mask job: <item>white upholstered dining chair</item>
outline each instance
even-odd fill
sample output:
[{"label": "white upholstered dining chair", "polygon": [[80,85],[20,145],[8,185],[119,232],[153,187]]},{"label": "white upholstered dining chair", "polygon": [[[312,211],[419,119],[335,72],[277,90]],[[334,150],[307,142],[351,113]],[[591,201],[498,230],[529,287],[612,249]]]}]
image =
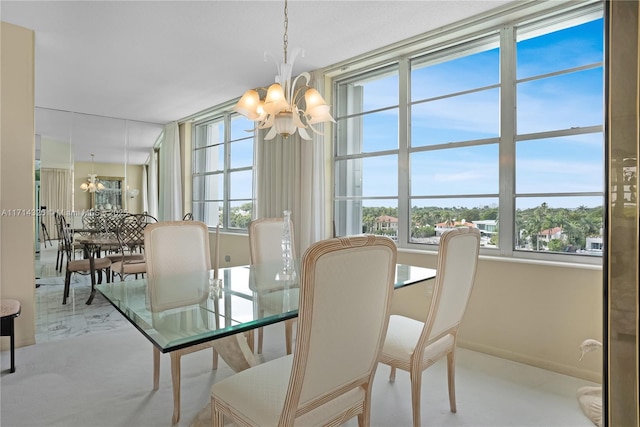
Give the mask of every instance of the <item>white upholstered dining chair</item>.
[{"label": "white upholstered dining chair", "polygon": [[440,240],[435,282],[430,304],[426,308],[426,315],[423,321],[399,315],[391,315],[387,334],[380,360],[391,367],[390,381],[394,381],[397,368],[409,372],[411,384],[413,423],[414,427],[420,426],[421,416],[420,409],[422,372],[443,357],[447,356],[448,383],[450,407],[451,412],[456,412],[455,390],[455,353],[458,329],[464,314],[474,284],[479,253],[480,233],[476,228],[460,227],[443,232]]},{"label": "white upholstered dining chair", "polygon": [[394,284],[397,247],[389,238],[377,236],[355,236],[325,240],[311,245],[302,258],[300,280],[300,298],[297,341],[293,354],[258,365],[222,380],[212,386],[211,402],[212,426],[222,427],[226,416],[242,426],[338,425],[357,415],[360,427],[369,425],[371,406],[371,390],[381,348],[387,328]]},{"label": "white upholstered dining chair", "polygon": [[[144,228],[144,240],[147,278],[148,278],[148,286],[153,286],[156,278],[175,274],[191,272],[208,272],[211,268],[211,264],[209,240],[209,232],[206,224],[198,221],[169,221],[150,224]],[[210,341],[206,343],[181,349],[171,353],[172,361],[172,377],[177,376],[178,380],[180,376],[180,356],[207,348],[213,348],[214,342]],[[160,359],[160,352],[154,345],[153,350],[153,373],[154,389],[158,389],[159,383]],[[180,392],[179,387],[174,387],[174,425],[179,419],[179,410]],[[218,355],[214,348],[212,369],[217,369]]]},{"label": "white upholstered dining chair", "polygon": [[[250,260],[251,264],[275,263],[282,262],[282,238],[284,218],[260,218],[250,222],[248,231],[250,250]],[[287,354],[291,354],[292,350],[293,332],[293,326],[296,320],[291,319],[284,322],[285,328],[285,345]],[[263,328],[258,328],[258,337],[257,354],[262,353],[263,337]],[[258,303],[260,311],[264,311],[265,305],[264,303],[265,295],[258,295]],[[293,229],[293,225],[290,221],[291,239],[292,243],[295,241]],[[292,256],[295,260],[295,244],[292,244]]]}]

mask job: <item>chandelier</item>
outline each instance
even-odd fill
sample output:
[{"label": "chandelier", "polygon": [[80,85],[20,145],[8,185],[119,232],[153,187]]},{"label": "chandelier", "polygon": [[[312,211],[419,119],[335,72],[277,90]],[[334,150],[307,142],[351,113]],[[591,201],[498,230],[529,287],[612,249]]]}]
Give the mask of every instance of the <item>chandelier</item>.
[{"label": "chandelier", "polygon": [[[284,11],[284,62],[277,65],[278,73],[273,84],[267,88],[249,89],[241,98],[235,106],[234,110],[256,123],[256,129],[269,129],[264,139],[268,140],[272,139],[278,134],[286,138],[298,131],[300,137],[306,140],[312,140],[306,129],[310,129],[317,134],[322,134],[311,125],[328,121],[335,122],[330,113],[330,108],[317,90],[309,86],[310,77],[309,73],[304,72],[291,81],[293,63],[300,50],[296,48],[292,54],[291,61],[287,62],[288,36],[288,11],[287,0],[285,0]],[[296,88],[300,81],[300,87]]]},{"label": "chandelier", "polygon": [[94,173],[94,154],[91,154],[92,160],[91,174],[88,174],[88,181],[81,184],[79,188],[85,192],[89,191],[92,193],[100,191],[104,189],[104,185],[97,180],[97,174]]}]

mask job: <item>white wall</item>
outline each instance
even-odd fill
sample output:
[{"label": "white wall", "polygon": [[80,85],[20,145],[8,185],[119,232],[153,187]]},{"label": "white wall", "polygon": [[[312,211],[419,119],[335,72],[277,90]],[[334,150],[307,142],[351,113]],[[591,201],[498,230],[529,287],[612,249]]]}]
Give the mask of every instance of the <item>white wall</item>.
[{"label": "white wall", "polygon": [[[599,267],[525,261],[505,260],[482,256],[479,262],[475,286],[459,334],[458,345],[464,347],[596,382],[602,380],[602,352],[591,353],[579,362],[579,344],[588,337],[602,342],[602,272]],[[416,286],[396,293],[395,310],[417,318],[424,315],[425,287]],[[411,251],[399,251],[398,262],[436,268],[436,256]]]},{"label": "white wall", "polygon": [[[483,257],[479,261],[476,284],[459,335],[460,346],[592,381],[600,382],[602,374],[602,352],[589,353],[583,360],[579,362],[579,346],[584,339],[591,338],[602,341],[602,273],[601,268],[573,266],[562,264],[522,262]],[[222,233],[220,239],[220,267],[249,264],[248,236]],[[424,286],[416,285],[395,292],[393,311],[417,318],[425,316],[426,292]],[[436,268],[436,255],[422,252],[401,250],[398,254],[398,262],[432,268]],[[210,238],[212,255],[215,233],[211,233]],[[229,255],[232,262],[224,262],[225,255]]]},{"label": "white wall", "polygon": [[[0,208],[4,214],[0,218],[0,297],[20,300],[22,309],[20,317],[15,322],[17,347],[35,343],[35,253],[34,248],[35,224],[40,222],[31,214],[35,211],[35,151],[34,120],[34,33],[24,28],[1,22],[0,29],[1,58],[0,63],[0,114]],[[8,347],[8,337],[2,337],[2,349]]]}]

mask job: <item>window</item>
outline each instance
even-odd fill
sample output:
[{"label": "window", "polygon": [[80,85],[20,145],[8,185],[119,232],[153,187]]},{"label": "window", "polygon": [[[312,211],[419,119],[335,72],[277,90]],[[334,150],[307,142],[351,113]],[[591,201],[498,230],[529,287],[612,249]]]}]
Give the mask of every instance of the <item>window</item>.
[{"label": "window", "polygon": [[192,197],[194,219],[205,222],[210,228],[219,224],[227,230],[239,229],[246,230],[252,217],[253,201],[253,159],[254,137],[253,132],[246,132],[254,127],[254,123],[239,115],[227,113],[221,114],[214,117],[195,122],[193,126],[194,133],[193,156],[193,192]]},{"label": "window", "polygon": [[505,256],[570,260],[590,262],[588,255],[601,255],[604,192],[603,75],[603,24],[601,4],[594,4],[555,16],[520,21],[465,38],[452,31],[450,43],[403,55],[383,66],[333,78],[336,108],[334,213],[337,234],[375,233],[392,236],[400,247],[434,249],[443,230],[468,224],[481,230],[483,253]]}]

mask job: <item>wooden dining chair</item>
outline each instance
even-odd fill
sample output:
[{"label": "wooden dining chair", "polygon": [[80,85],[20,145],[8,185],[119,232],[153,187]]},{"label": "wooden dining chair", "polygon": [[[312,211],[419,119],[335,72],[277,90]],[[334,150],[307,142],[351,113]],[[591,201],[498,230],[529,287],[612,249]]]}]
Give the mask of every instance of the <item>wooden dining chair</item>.
[{"label": "wooden dining chair", "polygon": [[399,315],[390,315],[389,327],[379,362],[391,366],[390,381],[394,381],[397,368],[409,372],[411,384],[413,423],[413,427],[419,427],[421,420],[420,407],[422,375],[425,370],[443,357],[447,357],[449,400],[451,412],[456,412],[455,389],[455,356],[457,333],[468,303],[474,284],[479,253],[480,234],[477,228],[460,227],[444,232],[440,239],[435,282],[429,306],[425,308],[425,319],[419,320]]},{"label": "wooden dining chair", "polygon": [[[277,263],[282,263],[282,238],[284,218],[260,218],[250,222],[248,230],[250,251],[250,260],[251,264]],[[292,354],[293,326],[296,321],[295,319],[285,320],[285,345],[287,354]],[[262,353],[263,339],[263,328],[258,328],[258,337],[257,354]],[[258,310],[263,314],[265,309],[264,298],[265,295],[258,295]],[[293,229],[293,225],[290,221],[291,241],[295,242]],[[292,246],[292,256],[295,260],[295,243]]]},{"label": "wooden dining chair", "polygon": [[301,264],[300,298],[297,341],[293,354],[260,364],[217,382],[212,386],[211,399],[212,423],[213,427],[223,427],[226,416],[238,425],[251,426],[338,425],[357,415],[359,426],[369,426],[371,406],[371,390],[378,360],[387,328],[393,292],[397,249],[390,239],[380,236],[354,236],[325,240],[314,244],[305,252]]}]

